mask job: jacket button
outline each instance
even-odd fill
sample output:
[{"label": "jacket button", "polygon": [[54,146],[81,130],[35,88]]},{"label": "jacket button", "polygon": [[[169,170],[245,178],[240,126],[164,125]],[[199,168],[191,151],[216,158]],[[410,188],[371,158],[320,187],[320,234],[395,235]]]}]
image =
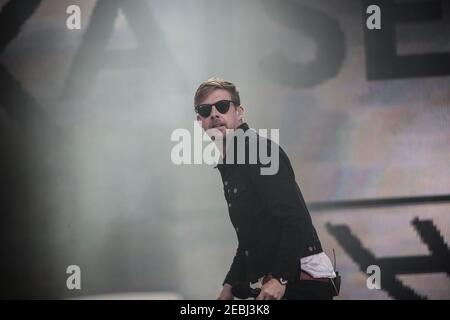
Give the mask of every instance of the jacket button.
[{"label": "jacket button", "polygon": [[224,185],[227,186],[228,185],[228,181],[224,181]]},{"label": "jacket button", "polygon": [[237,188],[234,188],[233,192],[236,194],[238,190]]},{"label": "jacket button", "polygon": [[249,251],[247,250],[246,249],[244,253],[246,257],[247,256],[249,255]]},{"label": "jacket button", "polygon": [[313,250],[313,249],[310,245],[310,247],[308,247],[308,249],[311,253]]},{"label": "jacket button", "polygon": [[235,230],[237,231],[235,232],[239,232],[239,228],[237,226]]},{"label": "jacket button", "polygon": [[231,208],[232,204],[231,206],[231,203],[232,202],[228,203],[229,208]]}]

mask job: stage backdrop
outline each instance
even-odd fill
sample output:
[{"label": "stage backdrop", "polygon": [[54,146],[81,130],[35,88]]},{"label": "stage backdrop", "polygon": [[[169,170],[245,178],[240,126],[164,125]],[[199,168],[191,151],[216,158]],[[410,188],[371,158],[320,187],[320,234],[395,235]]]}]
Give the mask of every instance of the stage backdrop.
[{"label": "stage backdrop", "polygon": [[[449,263],[450,209],[450,5],[448,1],[296,1],[116,0],[52,0],[34,1],[0,0],[0,103],[1,295],[10,298],[72,298],[106,294],[138,292],[158,293],[171,292],[167,297],[215,300],[238,244],[228,216],[219,172],[209,165],[174,165],[171,160],[171,133],[178,128],[194,129],[193,95],[200,82],[215,75],[232,81],[239,85],[247,123],[253,128],[280,129],[280,143],[289,156],[326,253],[332,258],[334,248],[342,280],[341,299],[450,299]],[[366,9],[371,4],[379,4],[382,30],[368,30]],[[71,264],[81,268],[81,288],[70,290],[67,286]],[[74,11],[66,11],[71,4],[80,7],[81,29],[68,29]],[[381,289],[369,288],[374,281],[371,265],[380,266]]]}]

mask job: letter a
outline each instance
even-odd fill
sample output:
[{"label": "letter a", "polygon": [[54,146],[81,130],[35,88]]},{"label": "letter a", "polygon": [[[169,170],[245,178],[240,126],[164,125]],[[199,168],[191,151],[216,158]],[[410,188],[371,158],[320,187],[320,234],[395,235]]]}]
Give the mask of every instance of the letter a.
[{"label": "letter a", "polygon": [[77,30],[81,29],[81,10],[79,6],[77,5],[71,5],[67,7],[66,12],[66,13],[71,15],[66,19],[66,25],[69,30],[72,30],[77,29]]},{"label": "letter a", "polygon": [[372,14],[367,18],[366,22],[366,25],[369,30],[380,29],[381,29],[381,10],[379,6],[375,5],[370,5],[369,7],[368,5],[366,12],[368,14]]},{"label": "letter a", "polygon": [[75,265],[71,265],[67,267],[66,273],[71,275],[67,278],[66,285],[69,290],[77,289],[81,289],[81,271],[79,266]]},{"label": "letter a", "polygon": [[374,289],[381,289],[381,274],[380,267],[377,265],[371,265],[367,267],[367,269],[366,274],[373,273],[367,278],[366,283],[367,288],[371,290]]}]

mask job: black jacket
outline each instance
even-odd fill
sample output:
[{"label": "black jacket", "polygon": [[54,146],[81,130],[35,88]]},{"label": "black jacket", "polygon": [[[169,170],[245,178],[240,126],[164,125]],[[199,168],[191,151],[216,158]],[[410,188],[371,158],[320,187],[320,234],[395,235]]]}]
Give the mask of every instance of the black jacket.
[{"label": "black jacket", "polygon": [[[238,238],[238,247],[229,271],[223,283],[233,284],[239,281],[257,281],[260,277],[270,273],[275,277],[281,277],[289,281],[294,281],[298,277],[300,265],[300,258],[322,252],[322,248],[301,192],[295,180],[295,176],[289,160],[285,152],[271,140],[258,136],[258,142],[261,138],[269,145],[274,144],[279,151],[279,171],[273,175],[260,175],[262,165],[258,157],[258,163],[249,165],[248,161],[244,164],[230,164],[222,163],[217,165],[221,175],[230,217]],[[248,130],[249,126],[245,122],[238,129]],[[245,145],[248,154],[248,139]]]}]

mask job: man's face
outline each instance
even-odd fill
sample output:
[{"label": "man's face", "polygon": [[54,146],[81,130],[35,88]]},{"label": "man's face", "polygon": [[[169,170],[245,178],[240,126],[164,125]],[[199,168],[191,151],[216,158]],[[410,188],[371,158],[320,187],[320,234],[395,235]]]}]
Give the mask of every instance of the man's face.
[{"label": "man's face", "polygon": [[[207,117],[203,117],[198,114],[196,119],[201,122],[202,127],[205,131],[209,129],[215,128],[220,132],[222,136],[226,136],[226,129],[235,129],[241,124],[240,120],[242,119],[243,113],[243,108],[240,106],[236,107],[232,102],[228,111],[224,114],[219,112],[214,105],[211,110],[211,114]],[[205,97],[199,104],[213,104],[219,101],[224,100],[232,100],[230,94],[227,90],[221,89],[216,89]]]}]

